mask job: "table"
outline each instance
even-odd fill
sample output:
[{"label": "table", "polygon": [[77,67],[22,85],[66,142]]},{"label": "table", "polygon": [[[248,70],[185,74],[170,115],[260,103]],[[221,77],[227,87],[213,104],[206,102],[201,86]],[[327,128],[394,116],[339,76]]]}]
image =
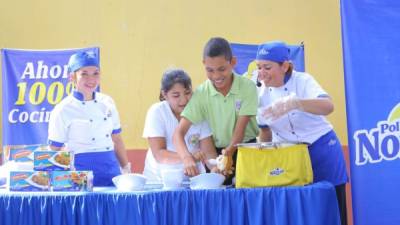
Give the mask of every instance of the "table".
[{"label": "table", "polygon": [[146,224],[159,225],[214,225],[243,225],[297,225],[301,224],[308,225],[340,225],[338,206],[334,187],[330,183],[322,182],[302,187],[261,188],[241,189],[232,188],[208,190],[192,190],[188,189],[169,191],[154,190],[138,192],[128,192],[122,193],[112,189],[98,189],[93,192],[80,193],[66,192],[61,193],[49,192],[44,193],[38,192],[16,192],[0,191],[0,225],[26,225],[35,224],[46,225],[55,224],[82,225],[86,224],[125,225],[133,224],[138,225]]}]

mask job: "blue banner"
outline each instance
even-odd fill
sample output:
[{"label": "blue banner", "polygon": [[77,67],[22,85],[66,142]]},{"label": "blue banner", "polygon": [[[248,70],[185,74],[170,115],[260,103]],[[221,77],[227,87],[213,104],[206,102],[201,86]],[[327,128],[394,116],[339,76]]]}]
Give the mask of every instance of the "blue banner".
[{"label": "blue banner", "polygon": [[[237,57],[237,64],[234,69],[237,74],[243,75],[248,77],[253,80],[256,80],[256,75],[257,67],[254,61],[258,49],[258,45],[248,44],[231,43],[231,47],[233,52],[233,55]],[[304,44],[298,45],[289,45],[290,51],[290,59],[294,65],[295,70],[303,72],[305,71],[304,60]]]},{"label": "blue banner", "polygon": [[350,155],[352,194],[354,225],[374,225],[378,224],[393,225],[400,224],[399,204],[400,200],[400,83],[400,1],[396,0],[341,0],[341,6],[343,47],[348,133]]},{"label": "blue banner", "polygon": [[47,138],[48,132],[47,127],[50,113],[54,106],[70,93],[73,87],[72,83],[69,80],[67,69],[67,64],[69,57],[77,51],[86,50],[92,50],[99,56],[99,47],[91,48],[64,50],[41,51],[29,50],[2,49],[1,53],[2,57],[2,105],[2,137],[3,145],[43,144],[47,142]]}]

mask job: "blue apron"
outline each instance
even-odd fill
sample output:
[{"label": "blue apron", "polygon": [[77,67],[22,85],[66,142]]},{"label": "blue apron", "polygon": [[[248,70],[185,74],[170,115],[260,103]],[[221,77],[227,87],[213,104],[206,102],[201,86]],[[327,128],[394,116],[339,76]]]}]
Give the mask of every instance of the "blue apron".
[{"label": "blue apron", "polygon": [[334,186],[346,183],[348,180],[345,162],[344,158],[341,144],[334,131],[332,130],[326,134],[322,136],[316,141],[310,145],[308,147],[313,170],[314,178],[314,182],[318,182],[323,180],[331,182]]},{"label": "blue apron", "polygon": [[94,178],[93,179],[93,186],[113,186],[112,178],[121,174],[119,164],[114,151],[106,151],[104,152],[100,152],[80,153],[75,155],[74,161],[75,169],[78,170],[89,170],[93,171]]}]

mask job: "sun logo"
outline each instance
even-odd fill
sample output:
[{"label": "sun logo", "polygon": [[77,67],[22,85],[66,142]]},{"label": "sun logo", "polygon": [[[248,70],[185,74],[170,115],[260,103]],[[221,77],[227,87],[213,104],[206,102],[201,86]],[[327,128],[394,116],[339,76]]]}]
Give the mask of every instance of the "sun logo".
[{"label": "sun logo", "polygon": [[198,147],[199,147],[200,137],[200,135],[198,134],[194,134],[190,135],[188,139],[188,143],[195,148]]},{"label": "sun logo", "polygon": [[253,61],[249,63],[247,70],[248,71],[243,74],[243,76],[244,76],[251,80],[255,83],[257,83],[258,73],[258,67],[256,61],[257,60],[253,60]]},{"label": "sun logo", "polygon": [[390,122],[392,122],[399,119],[400,117],[400,103],[398,103],[392,110],[389,114],[387,121]]}]

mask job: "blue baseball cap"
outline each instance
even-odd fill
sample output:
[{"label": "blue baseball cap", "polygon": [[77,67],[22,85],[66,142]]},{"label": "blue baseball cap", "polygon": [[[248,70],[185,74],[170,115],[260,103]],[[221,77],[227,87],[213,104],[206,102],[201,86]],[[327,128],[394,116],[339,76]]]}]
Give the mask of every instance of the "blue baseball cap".
[{"label": "blue baseball cap", "polygon": [[256,60],[266,60],[281,63],[285,61],[289,60],[289,54],[290,50],[284,42],[278,41],[275,41],[271,42],[267,42],[260,45],[259,46],[257,52]]},{"label": "blue baseball cap", "polygon": [[95,66],[99,68],[99,61],[97,56],[95,52],[91,51],[81,51],[71,55],[68,64],[68,71],[69,73],[74,72],[78,70],[83,67],[90,66]]}]

